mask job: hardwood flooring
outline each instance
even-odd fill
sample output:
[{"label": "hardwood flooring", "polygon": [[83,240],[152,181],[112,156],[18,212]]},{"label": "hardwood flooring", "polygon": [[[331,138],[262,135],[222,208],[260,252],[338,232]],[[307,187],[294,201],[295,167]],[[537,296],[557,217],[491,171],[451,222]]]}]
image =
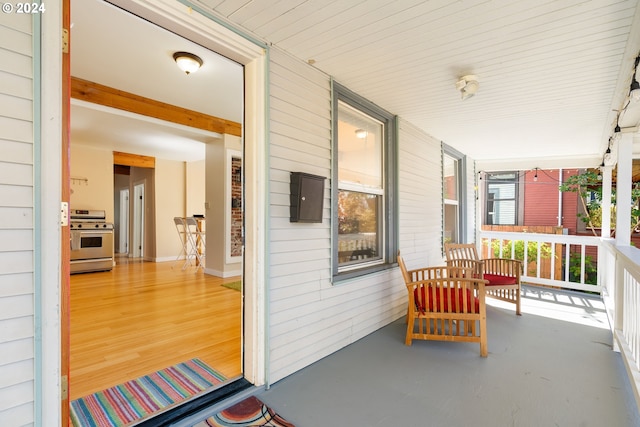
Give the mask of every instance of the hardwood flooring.
[{"label": "hardwood flooring", "polygon": [[241,374],[241,315],[242,293],[226,288],[221,284],[239,280],[238,277],[224,279],[208,275],[191,267],[182,272],[180,263],[128,262],[117,264],[112,271],[71,275],[70,396],[72,400],[189,359],[197,357],[230,379]]}]

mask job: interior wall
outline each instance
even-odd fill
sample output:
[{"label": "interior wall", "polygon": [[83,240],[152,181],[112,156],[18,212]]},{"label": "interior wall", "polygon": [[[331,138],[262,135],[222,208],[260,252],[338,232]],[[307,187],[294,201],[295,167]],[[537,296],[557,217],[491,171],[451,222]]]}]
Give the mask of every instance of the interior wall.
[{"label": "interior wall", "polygon": [[113,170],[113,157],[110,151],[101,150],[71,143],[71,188],[70,209],[85,209],[106,210],[106,222],[114,222],[114,210],[113,195],[114,191]]},{"label": "interior wall", "polygon": [[228,263],[226,253],[228,245],[226,243],[231,237],[227,232],[227,223],[232,215],[231,208],[231,201],[226,188],[231,185],[231,176],[226,176],[231,166],[227,164],[230,160],[227,155],[227,150],[242,151],[242,138],[225,134],[222,140],[206,145],[206,197],[205,202],[207,207],[205,211],[206,221],[206,232],[207,248],[205,265],[207,273],[222,277],[228,277],[242,274],[241,263],[237,262]]},{"label": "interior wall", "polygon": [[[185,201],[189,199],[184,193],[197,192],[195,187],[204,188],[204,178],[198,184],[188,185],[187,176],[188,164],[184,162],[156,159],[156,187],[158,191],[155,198],[156,204],[155,214],[156,230],[156,248],[155,261],[167,261],[174,260],[181,251],[181,243],[172,218],[185,216],[186,205]],[[189,190],[189,186],[195,188]]]},{"label": "interior wall", "polygon": [[[118,178],[118,187],[114,182],[112,151],[97,149],[72,143],[71,150],[71,176],[88,180],[72,180],[71,209],[105,209],[107,222],[115,222],[117,193],[121,187],[129,187],[132,198],[134,182],[145,181],[145,227],[144,258],[158,262],[174,260],[180,250],[180,243],[173,224],[173,217],[197,214],[197,206],[202,206],[199,212],[204,212],[205,183],[204,172],[205,161],[193,162],[188,165],[184,162],[161,159],[156,159],[156,168],[152,169],[131,167],[131,177]],[[130,226],[130,241],[132,242],[133,227]],[[133,209],[130,213],[131,222],[133,218]],[[187,201],[191,207],[192,211],[187,208]]]},{"label": "interior wall", "polygon": [[205,211],[204,205],[205,201],[205,182],[206,178],[205,171],[205,160],[203,160],[186,163],[186,180],[185,184],[186,194],[186,208],[183,216],[204,215]]}]

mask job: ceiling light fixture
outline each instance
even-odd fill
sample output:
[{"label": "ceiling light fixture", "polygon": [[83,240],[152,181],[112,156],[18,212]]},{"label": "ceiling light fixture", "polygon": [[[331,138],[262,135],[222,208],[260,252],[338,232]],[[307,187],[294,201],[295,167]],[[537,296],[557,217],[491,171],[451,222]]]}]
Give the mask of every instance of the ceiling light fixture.
[{"label": "ceiling light fixture", "polygon": [[456,89],[460,91],[463,100],[474,96],[477,91],[479,87],[477,76],[473,75],[466,75],[462,77],[456,83]]},{"label": "ceiling light fixture", "polygon": [[357,138],[363,139],[367,137],[368,133],[366,130],[359,128],[361,129],[357,129],[355,132]]},{"label": "ceiling light fixture", "polygon": [[172,55],[179,68],[183,71],[188,75],[191,73],[195,72],[204,64],[201,58],[193,54],[186,52],[176,52]]}]

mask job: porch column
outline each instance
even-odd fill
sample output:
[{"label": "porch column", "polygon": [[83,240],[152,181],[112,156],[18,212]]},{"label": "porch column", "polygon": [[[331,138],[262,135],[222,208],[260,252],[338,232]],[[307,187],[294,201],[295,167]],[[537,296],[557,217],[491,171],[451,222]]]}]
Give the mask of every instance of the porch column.
[{"label": "porch column", "polygon": [[617,187],[616,204],[616,246],[630,246],[631,224],[631,197],[632,175],[632,133],[622,133],[618,144],[616,189]]},{"label": "porch column", "polygon": [[601,223],[601,238],[609,238],[611,235],[611,206],[612,184],[612,166],[608,164],[605,159],[605,166],[601,167],[602,179],[602,197],[601,210],[602,214]]}]

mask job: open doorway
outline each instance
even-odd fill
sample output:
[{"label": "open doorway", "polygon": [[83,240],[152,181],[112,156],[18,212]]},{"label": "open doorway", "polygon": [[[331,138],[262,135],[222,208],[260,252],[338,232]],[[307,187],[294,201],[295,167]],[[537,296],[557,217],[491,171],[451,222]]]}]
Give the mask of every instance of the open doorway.
[{"label": "open doorway", "polygon": [[[220,240],[222,267],[214,267],[215,247],[207,247],[207,267],[204,272],[188,268],[175,268],[174,259],[179,247],[179,240],[168,218],[193,215],[188,209],[189,190],[196,184],[189,181],[188,164],[196,160],[177,160],[158,154],[153,185],[138,181],[129,192],[118,192],[119,207],[117,213],[120,224],[118,248],[131,256],[144,258],[147,262],[93,275],[77,275],[71,278],[71,369],[70,380],[71,400],[183,362],[198,359],[223,375],[225,382],[242,376],[242,291],[223,286],[232,282],[243,283],[241,257],[227,257],[225,240]],[[87,129],[79,133],[73,131],[74,126],[89,119],[96,111],[103,118],[95,130],[118,133],[127,129],[139,131],[128,143],[136,139],[145,140],[145,132],[151,125],[164,125],[156,120],[142,120],[139,125],[131,124],[137,117],[129,113],[118,116],[118,125],[113,117],[105,119],[104,113],[115,113],[111,108],[97,107],[72,99],[71,173],[87,177],[88,186],[113,184],[113,178],[103,181],[107,162],[113,168],[110,152],[126,150],[113,138],[89,138]],[[240,137],[211,136],[211,132],[195,131],[204,141],[200,145],[215,147],[212,153],[243,150]],[[110,202],[105,211],[115,219],[116,213],[115,190],[112,186],[110,196],[93,199],[83,196],[101,194],[90,189],[84,194],[79,191],[72,195],[72,205]],[[229,206],[227,213],[242,206],[242,196],[235,195],[236,202],[224,199],[225,192],[207,192],[207,205],[212,206]],[[178,146],[180,151],[188,151],[181,143],[189,132],[184,126],[164,126],[179,130],[173,144]],[[207,212],[207,233],[216,231],[214,217]],[[88,2],[75,1],[71,10],[81,10]],[[93,11],[96,21],[106,21],[106,14]],[[118,335],[128,330],[142,332],[139,336]],[[133,209],[126,210],[121,205],[128,196]],[[214,329],[223,323],[222,318],[231,319],[226,328]],[[243,168],[241,163],[233,167],[237,177]],[[238,266],[227,268],[230,258]],[[222,233],[226,233],[225,222],[221,217]],[[136,25],[149,26],[148,22],[140,20]],[[100,31],[101,26],[97,22],[92,31]],[[82,58],[82,52],[74,52],[73,57]],[[131,232],[124,230],[123,217]],[[95,0],[96,5],[112,7]],[[236,156],[234,162],[243,162],[241,157]],[[118,372],[118,376],[109,376],[109,372]],[[86,375],[86,385],[79,379]],[[226,182],[222,185],[230,185],[232,176]],[[72,78],[76,68],[72,62]],[[89,354],[100,353],[97,359]],[[242,66],[238,73],[242,81]],[[220,156],[223,165],[227,157]],[[178,326],[171,331],[170,324]]]}]

